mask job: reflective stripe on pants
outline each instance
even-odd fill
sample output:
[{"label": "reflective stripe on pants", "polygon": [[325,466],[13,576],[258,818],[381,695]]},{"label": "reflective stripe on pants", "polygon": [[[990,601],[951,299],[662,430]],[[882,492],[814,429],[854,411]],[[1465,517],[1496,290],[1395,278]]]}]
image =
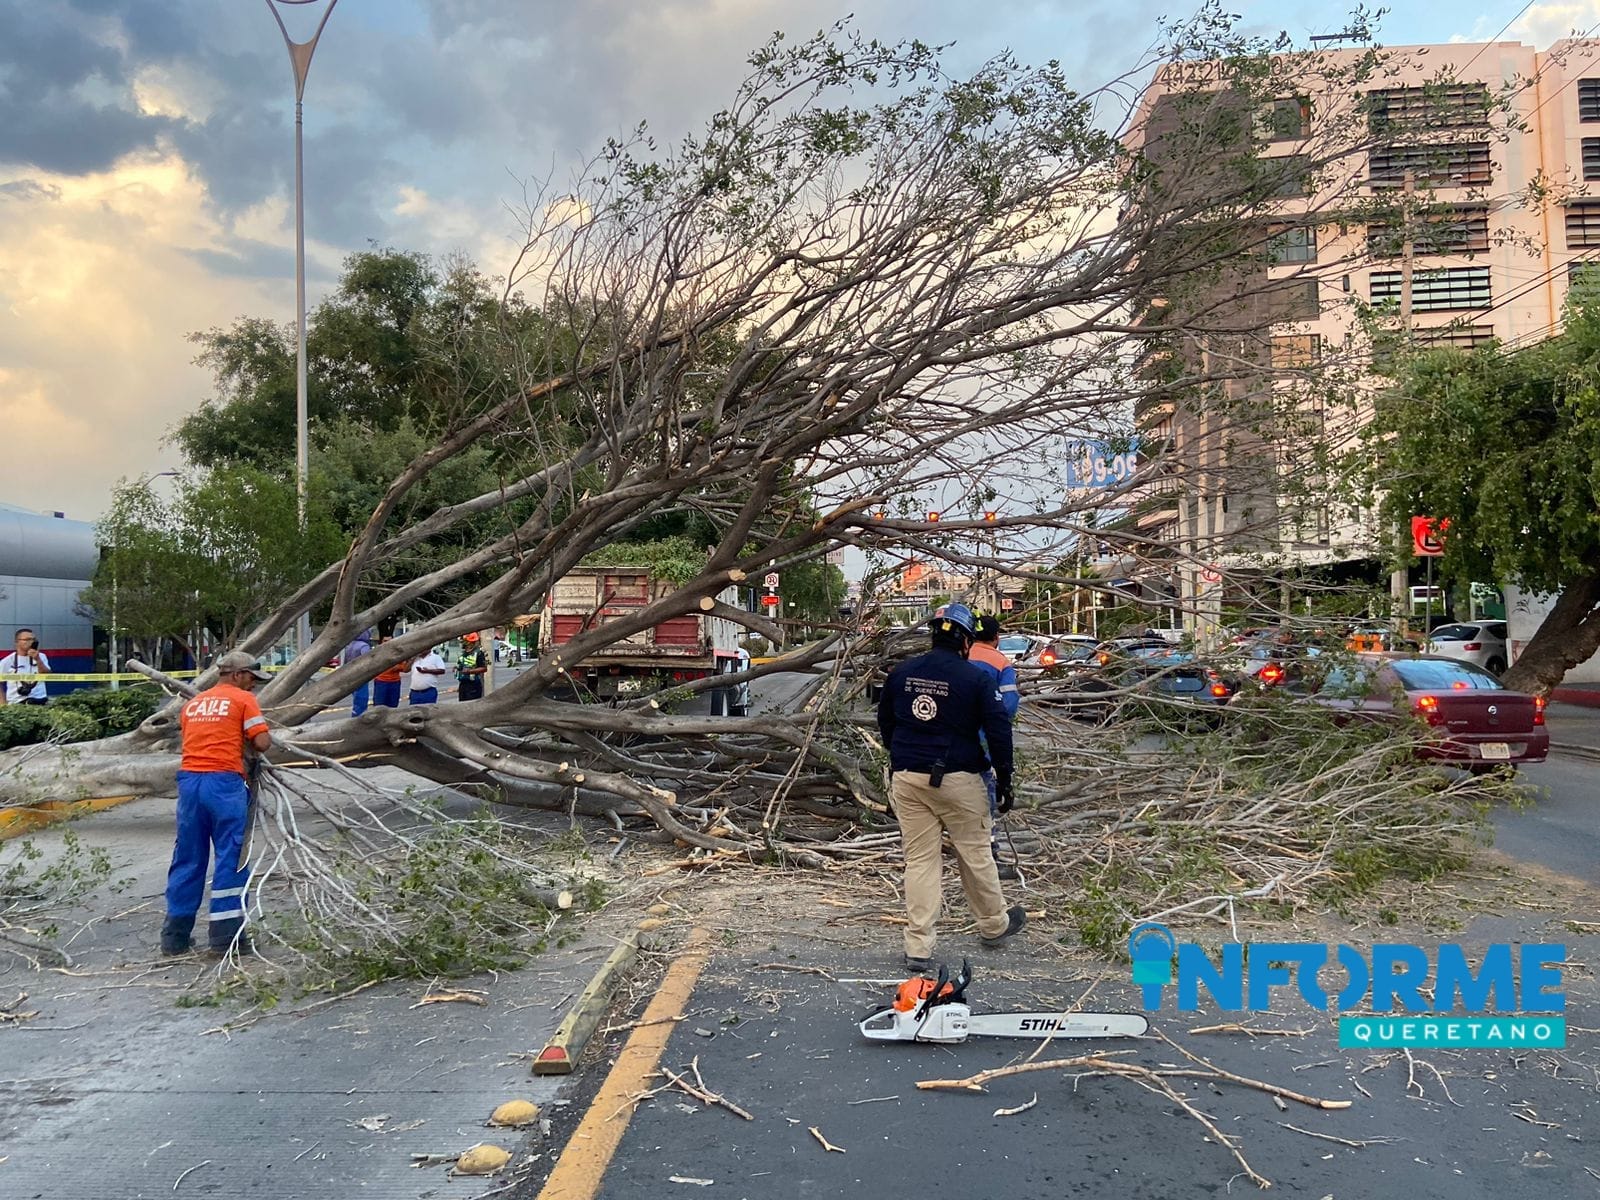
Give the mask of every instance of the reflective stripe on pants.
[{"label": "reflective stripe on pants", "polygon": [[166,900],[168,916],[194,918],[202,897],[209,858],[214,855],[210,909],[210,921],[237,927],[244,914],[250,870],[238,870],[238,860],[247,830],[248,794],[244,777],[232,772],[178,772],[177,835],[167,883]]}]

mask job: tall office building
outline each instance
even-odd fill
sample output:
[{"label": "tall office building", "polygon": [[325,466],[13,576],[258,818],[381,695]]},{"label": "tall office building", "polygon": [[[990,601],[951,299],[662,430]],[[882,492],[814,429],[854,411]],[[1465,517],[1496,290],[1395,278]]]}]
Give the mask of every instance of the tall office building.
[{"label": "tall office building", "polygon": [[[1282,56],[1249,117],[1259,153],[1285,180],[1259,247],[1208,286],[1209,333],[1153,345],[1144,369],[1158,370],[1175,358],[1230,356],[1240,367],[1204,397],[1144,403],[1134,419],[1147,448],[1171,467],[1142,493],[1126,526],[1144,543],[1146,561],[1168,562],[1190,624],[1202,632],[1264,576],[1285,567],[1332,581],[1380,580],[1389,532],[1376,528],[1371,513],[1319,501],[1316,487],[1337,455],[1355,446],[1382,378],[1366,373],[1388,337],[1410,336],[1423,345],[1529,344],[1557,332],[1569,286],[1588,262],[1600,263],[1600,40],[1566,41],[1541,52],[1516,42],[1394,47],[1355,89],[1326,83],[1358,68],[1365,50]],[[1216,64],[1183,63],[1162,70],[1141,101],[1135,135],[1148,158],[1159,163],[1163,142],[1194,124],[1196,90],[1212,89],[1220,108],[1228,89]],[[1309,385],[1293,395],[1296,369],[1333,363],[1348,370],[1336,404]],[[1152,297],[1142,319],[1157,327],[1192,297]],[[1217,312],[1234,313],[1237,336],[1218,334]]]}]

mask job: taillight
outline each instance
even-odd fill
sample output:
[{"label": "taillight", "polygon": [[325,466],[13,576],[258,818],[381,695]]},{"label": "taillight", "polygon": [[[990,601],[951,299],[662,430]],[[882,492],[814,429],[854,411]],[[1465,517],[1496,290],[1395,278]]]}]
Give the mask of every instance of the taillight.
[{"label": "taillight", "polygon": [[1535,711],[1533,725],[1538,726],[1545,724],[1545,712],[1547,701],[1545,697],[1541,696],[1534,697]]},{"label": "taillight", "polygon": [[1110,662],[1111,656],[1109,652],[1101,652],[1095,657],[1098,664],[1103,666],[1108,664]]},{"label": "taillight", "polygon": [[1041,664],[1047,667],[1055,665],[1058,660],[1057,655],[1052,651],[1047,649],[1041,655]]},{"label": "taillight", "polygon": [[1462,645],[1461,649],[1465,651],[1477,651],[1482,648],[1482,644],[1478,642],[1467,642]]},{"label": "taillight", "polygon": [[1230,690],[1224,683],[1211,683],[1210,690],[1211,695],[1218,697],[1226,697],[1230,694]]},{"label": "taillight", "polygon": [[1467,690],[1469,686],[1468,682],[1464,680],[1456,680],[1451,683],[1452,690]]},{"label": "taillight", "polygon": [[1443,723],[1443,716],[1439,708],[1439,700],[1436,696],[1428,695],[1421,695],[1414,700],[1414,710],[1429,724],[1436,725]]},{"label": "taillight", "polygon": [[1285,675],[1285,669],[1279,664],[1269,662],[1263,666],[1258,676],[1263,684],[1270,686],[1276,685],[1282,681]]}]

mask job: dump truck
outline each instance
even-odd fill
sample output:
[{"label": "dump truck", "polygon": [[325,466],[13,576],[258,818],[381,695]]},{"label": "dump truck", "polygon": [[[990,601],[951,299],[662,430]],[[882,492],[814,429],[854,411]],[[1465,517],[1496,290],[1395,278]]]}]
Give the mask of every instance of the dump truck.
[{"label": "dump truck", "polygon": [[[588,654],[579,661],[562,663],[575,688],[597,699],[610,700],[659,687],[739,672],[747,667],[750,658],[737,644],[742,628],[734,622],[708,612],[698,611],[671,617]],[[609,622],[627,618],[672,591],[676,585],[653,575],[647,566],[579,567],[556,582],[541,613],[538,647],[541,655]],[[748,683],[708,691],[711,715],[748,715],[750,701]],[[716,599],[731,606],[738,606],[737,589],[730,586]]]}]

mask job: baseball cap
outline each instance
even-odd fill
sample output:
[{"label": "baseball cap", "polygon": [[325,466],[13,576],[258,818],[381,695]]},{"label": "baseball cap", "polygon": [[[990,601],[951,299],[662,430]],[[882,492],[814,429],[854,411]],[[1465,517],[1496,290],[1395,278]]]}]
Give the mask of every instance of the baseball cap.
[{"label": "baseball cap", "polygon": [[259,680],[266,681],[271,677],[262,670],[259,658],[246,652],[236,650],[224,654],[215,664],[220,674],[230,674],[236,672],[249,672]]}]

